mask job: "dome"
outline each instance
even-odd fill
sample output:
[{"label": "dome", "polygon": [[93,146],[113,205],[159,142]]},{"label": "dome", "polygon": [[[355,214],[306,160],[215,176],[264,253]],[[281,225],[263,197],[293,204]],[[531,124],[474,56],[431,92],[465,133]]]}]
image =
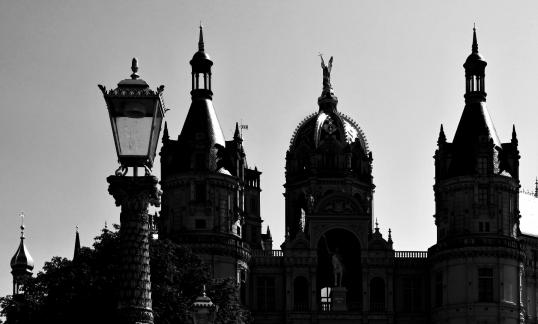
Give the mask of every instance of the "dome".
[{"label": "dome", "polygon": [[368,144],[363,131],[352,118],[338,111],[330,112],[319,111],[319,112],[308,115],[296,128],[290,142],[290,148],[297,146],[300,138],[304,138],[308,141],[313,143],[316,148],[318,147],[325,134],[334,134],[348,144],[358,141],[366,154],[369,152]]},{"label": "dome", "polygon": [[211,60],[210,56],[204,51],[197,51],[193,56],[192,61],[194,62],[198,61]]},{"label": "dome", "polygon": [[34,267],[34,262],[26,247],[24,243],[24,237],[21,237],[20,243],[18,248],[11,260],[10,264],[13,271],[19,271],[30,272]]},{"label": "dome", "polygon": [[478,53],[471,53],[467,58],[465,62],[465,64],[468,64],[472,62],[480,61],[485,62],[485,61],[482,56]]}]

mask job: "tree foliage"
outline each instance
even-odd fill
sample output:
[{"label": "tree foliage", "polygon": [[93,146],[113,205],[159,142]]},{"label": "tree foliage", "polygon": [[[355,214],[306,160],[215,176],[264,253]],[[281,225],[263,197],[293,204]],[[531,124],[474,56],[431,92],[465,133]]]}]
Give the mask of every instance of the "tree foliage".
[{"label": "tree foliage", "polygon": [[[7,296],[0,298],[0,304],[2,315],[7,317],[6,324],[17,323],[31,324],[47,322],[62,323],[116,323],[117,283],[119,267],[119,228],[117,224],[112,231],[106,229],[96,238],[92,248],[82,248],[77,259],[73,261],[59,257],[54,257],[44,265],[43,269],[36,277],[28,278],[24,285],[24,294],[15,296]],[[203,284],[207,285],[207,294],[219,308],[215,324],[242,323],[250,322],[248,313],[240,304],[237,286],[234,279],[210,280],[209,271],[199,258],[187,248],[166,240],[150,240],[150,246],[152,285],[152,295],[155,324],[190,323],[189,311],[194,301],[201,293]]]}]

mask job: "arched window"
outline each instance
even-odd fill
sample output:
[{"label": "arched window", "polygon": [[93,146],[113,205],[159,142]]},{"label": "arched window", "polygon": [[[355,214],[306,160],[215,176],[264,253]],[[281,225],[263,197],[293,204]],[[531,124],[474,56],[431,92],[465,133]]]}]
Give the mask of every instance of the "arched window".
[{"label": "arched window", "polygon": [[385,284],[383,278],[375,277],[370,282],[370,311],[376,312],[385,311]]},{"label": "arched window", "polygon": [[294,281],[294,310],[299,311],[305,311],[309,310],[308,293],[309,289],[308,280],[304,277],[297,277]]}]

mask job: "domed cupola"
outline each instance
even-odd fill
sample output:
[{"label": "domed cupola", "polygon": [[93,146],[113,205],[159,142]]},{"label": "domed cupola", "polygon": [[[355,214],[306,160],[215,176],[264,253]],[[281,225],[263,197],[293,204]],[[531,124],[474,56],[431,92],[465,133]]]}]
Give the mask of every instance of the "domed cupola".
[{"label": "domed cupola", "polygon": [[323,88],[322,93],[318,100],[319,111],[308,116],[297,127],[290,142],[290,146],[287,156],[287,174],[302,173],[329,169],[352,170],[358,173],[369,172],[370,153],[364,133],[353,119],[337,110],[338,99],[334,94],[330,78],[333,60],[332,56],[327,66],[321,56],[321,66],[323,70]]},{"label": "domed cupola", "polygon": [[[24,233],[25,226],[22,221],[20,227],[21,231],[20,242],[18,247],[16,251],[11,260],[10,265],[12,269],[11,273],[13,277],[13,294],[15,295],[21,293],[21,289],[24,278],[32,275],[32,271],[34,267],[34,261],[24,243],[25,238]],[[21,218],[22,220],[24,215],[21,212]]]},{"label": "domed cupola", "polygon": [[210,57],[205,51],[203,36],[203,28],[200,24],[200,29],[198,46],[198,50],[193,56],[190,62],[192,69],[192,94],[197,95],[208,96],[210,99],[212,95],[211,86],[211,69],[213,62]]},{"label": "domed cupola", "polygon": [[476,28],[473,26],[473,35],[472,52],[467,58],[463,66],[465,70],[466,84],[466,95],[465,93],[466,102],[475,101],[485,101],[486,96],[485,87],[485,68],[488,64],[479,53],[476,32]]}]

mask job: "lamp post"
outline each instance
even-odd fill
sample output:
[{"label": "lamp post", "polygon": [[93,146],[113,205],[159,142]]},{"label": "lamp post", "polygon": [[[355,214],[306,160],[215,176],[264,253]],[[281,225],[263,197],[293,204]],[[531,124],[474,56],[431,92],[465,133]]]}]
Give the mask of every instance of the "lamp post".
[{"label": "lamp post", "polygon": [[[149,240],[150,231],[148,209],[149,205],[159,206],[161,191],[157,188],[158,180],[151,172],[164,114],[162,95],[165,86],[161,86],[155,91],[151,90],[146,82],[139,78],[137,60],[133,57],[131,78],[119,82],[117,88],[107,91],[104,86],[100,85],[109,113],[118,159],[120,166],[113,176],[108,176],[109,192],[113,197],[117,206],[121,206],[120,223],[120,260],[118,318],[120,324],[153,323],[150,273]],[[145,169],[144,176],[137,176],[140,167]],[[128,168],[132,168],[132,176],[127,176]]]}]

